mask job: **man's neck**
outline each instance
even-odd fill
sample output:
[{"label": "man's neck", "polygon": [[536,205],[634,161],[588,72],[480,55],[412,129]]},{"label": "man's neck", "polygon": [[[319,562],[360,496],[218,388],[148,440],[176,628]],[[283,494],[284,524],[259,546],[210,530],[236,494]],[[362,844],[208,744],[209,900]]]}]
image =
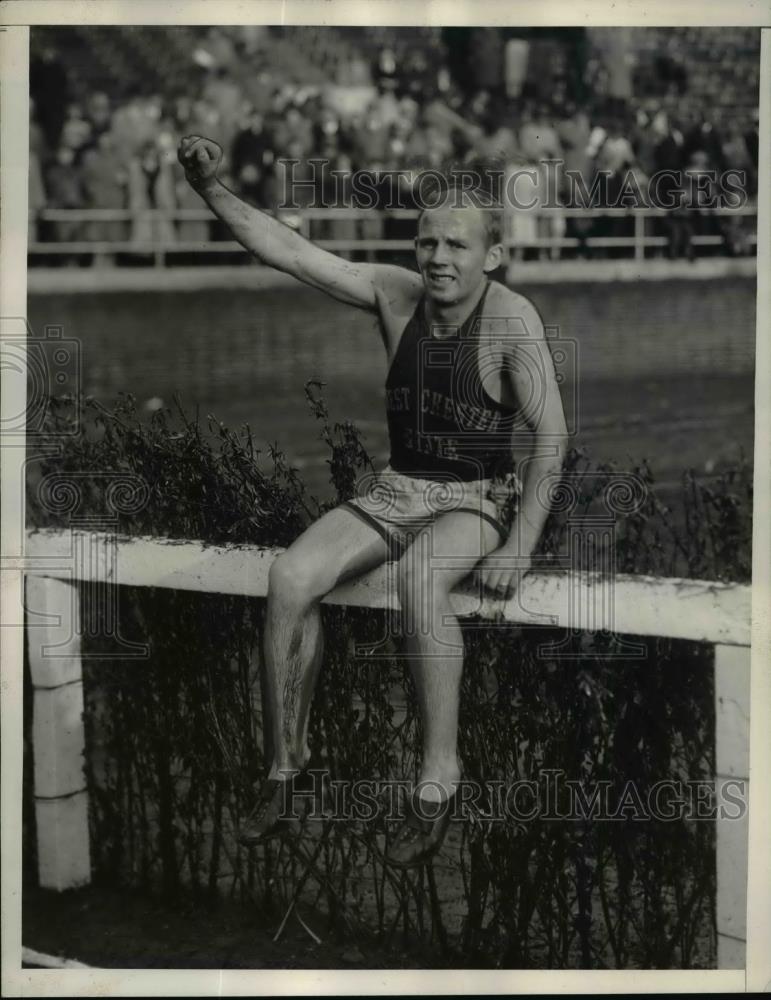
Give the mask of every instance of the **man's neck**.
[{"label": "man's neck", "polygon": [[425,306],[425,317],[429,324],[438,324],[450,326],[462,326],[475,310],[481,299],[489,279],[483,278],[473,296],[463,302],[444,304],[438,303],[426,295]]}]

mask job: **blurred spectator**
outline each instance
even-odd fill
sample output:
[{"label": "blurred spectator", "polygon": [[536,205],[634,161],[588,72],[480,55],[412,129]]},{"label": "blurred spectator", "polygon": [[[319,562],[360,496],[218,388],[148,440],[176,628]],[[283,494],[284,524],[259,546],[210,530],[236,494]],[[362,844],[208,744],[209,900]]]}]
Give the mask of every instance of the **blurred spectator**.
[{"label": "blurred spectator", "polygon": [[109,97],[105,92],[97,91],[89,96],[86,106],[86,116],[91,127],[91,137],[96,140],[101,134],[111,129],[112,111]]},{"label": "blurred spectator", "polygon": [[607,130],[606,137],[597,155],[597,165],[599,169],[604,169],[615,175],[621,175],[631,166],[635,159],[635,155],[630,141],[624,133],[623,125],[616,119],[610,122]]},{"label": "blurred spectator", "polygon": [[[299,141],[295,140],[288,144],[285,157],[277,160],[270,184],[265,185],[267,207],[274,211],[281,205],[299,206],[286,208],[278,212],[279,217],[287,224],[299,229],[301,221],[297,210],[314,203],[317,192],[313,183],[319,180],[313,166],[303,157],[303,147]],[[300,161],[295,163],[287,162],[293,160]]]},{"label": "blurred spectator", "polygon": [[753,164],[754,172],[754,182],[752,192],[753,194],[757,193],[757,176],[758,162],[759,140],[759,112],[757,108],[752,110],[752,115],[744,135],[748,150]]},{"label": "blurred spectator", "polygon": [[46,159],[47,153],[47,144],[44,132],[37,119],[37,111],[34,99],[30,97],[29,108],[29,143],[30,153],[34,152],[41,162]]},{"label": "blurred spectator", "polygon": [[179,94],[174,96],[171,103],[173,110],[173,118],[181,135],[191,134],[192,130],[190,124],[192,117],[193,98],[188,94]]},{"label": "blurred spectator", "polygon": [[716,169],[723,169],[724,162],[722,142],[714,125],[701,111],[689,113],[687,121],[683,123],[683,148],[682,153],[685,163],[689,163],[693,154],[697,152],[704,152],[711,165]]},{"label": "blurred spectator", "polygon": [[[533,240],[559,240],[565,235],[565,215],[557,206],[559,202],[559,180],[560,172],[556,164],[545,165],[544,160],[562,160],[562,149],[559,137],[545,106],[541,104],[533,108],[527,102],[523,108],[518,138],[520,154],[528,164],[527,169],[535,172],[535,183],[530,185],[528,197],[520,198],[523,206],[516,208],[512,220],[514,229],[513,237],[518,243],[529,242]],[[540,248],[537,252],[538,257],[550,255],[555,259],[561,254],[558,246]],[[530,179],[523,176],[519,189]],[[525,207],[531,196],[534,203],[532,207]]]},{"label": "blurred spectator", "polygon": [[266,26],[262,25],[245,25],[240,27],[241,37],[244,48],[244,56],[251,57],[263,51],[268,42],[268,30]]},{"label": "blurred spectator", "polygon": [[668,218],[669,237],[668,254],[671,259],[683,256],[692,262],[695,258],[693,239],[694,235],[705,235],[707,230],[701,210],[713,202],[714,186],[709,169],[709,156],[704,150],[697,150],[691,154],[689,161],[683,173],[683,196],[677,207],[670,211]]},{"label": "blurred spectator", "polygon": [[[516,129],[513,123],[501,125],[497,128],[480,143],[482,155],[488,158],[496,159],[500,158],[505,161],[513,159],[518,153],[519,149]],[[472,150],[470,158],[474,155]]]},{"label": "blurred spectator", "polygon": [[425,52],[419,48],[414,48],[408,54],[401,68],[402,85],[407,95],[419,100],[433,97],[436,89],[435,79],[433,75]]},{"label": "blurred spectator", "polygon": [[[76,161],[76,155],[71,147],[62,145],[57,151],[53,162],[49,165],[45,179],[48,198],[48,206],[53,209],[79,209],[85,207],[80,171]],[[76,241],[81,237],[82,225],[79,221],[54,221],[47,230],[51,239],[57,242],[67,242]],[[73,255],[57,255],[58,262],[62,264],[77,262],[78,258]]]},{"label": "blurred spectator", "polygon": [[659,140],[659,136],[653,127],[653,120],[658,109],[653,101],[645,101],[636,111],[634,119],[630,127],[630,140],[635,154],[636,160],[642,170],[649,175],[655,170],[655,163],[654,150]]},{"label": "blurred spectator", "polygon": [[562,148],[562,153],[565,169],[572,171],[583,177],[588,186],[589,175],[593,172],[593,164],[588,152],[591,129],[589,117],[585,109],[572,102],[565,105],[563,116],[557,121],[555,128],[558,139]]},{"label": "blurred spectator", "polygon": [[267,114],[270,108],[271,99],[275,86],[274,76],[267,70],[251,72],[244,82],[244,98],[263,114]]},{"label": "blurred spectator", "polygon": [[721,145],[721,154],[726,167],[744,172],[746,180],[743,186],[746,194],[754,188],[754,177],[755,167],[751,153],[739,122],[732,120],[727,125],[725,138]]},{"label": "blurred spectator", "polygon": [[523,156],[507,162],[505,170],[504,227],[504,239],[512,244],[514,259],[520,260],[539,255],[534,246],[538,236],[538,201],[541,182],[539,164],[534,161],[527,161]]},{"label": "blurred spectator", "polygon": [[28,228],[28,238],[30,242],[35,242],[40,238],[39,227],[39,213],[46,205],[46,192],[43,177],[43,164],[47,158],[47,149],[45,137],[42,129],[36,119],[36,110],[34,98],[30,98],[29,115],[29,175],[28,208],[29,219]]},{"label": "blurred spectator", "polygon": [[84,117],[81,105],[72,102],[67,108],[65,120],[62,127],[60,141],[61,145],[77,151],[84,147],[90,140],[92,132],[91,123]]},{"label": "blurred spectator", "polygon": [[[585,109],[569,101],[564,108],[563,115],[555,125],[557,135],[562,145],[564,170],[561,192],[563,203],[570,208],[583,208],[581,190],[590,191],[595,173],[595,160],[590,154],[591,125],[588,114]],[[585,241],[591,233],[593,222],[591,218],[570,215],[566,220],[565,235],[569,238],[579,240],[578,255],[584,255],[586,251]]]},{"label": "blurred spectator", "polygon": [[[374,186],[376,193],[375,209],[382,209],[387,208],[395,194],[391,177],[386,172],[394,169],[394,164],[387,161],[383,163],[375,163],[371,172],[374,178]],[[357,221],[359,239],[363,241],[378,241],[385,238],[385,222],[382,216],[373,213]],[[363,259],[373,261],[378,259],[378,251],[370,248],[363,251]]]},{"label": "blurred spectator", "polygon": [[388,90],[377,94],[376,103],[380,119],[385,127],[390,128],[398,124],[402,121],[402,117],[405,107],[409,106],[413,108],[417,108],[415,102],[412,98],[405,96],[398,100],[396,95]]},{"label": "blurred spectator", "polygon": [[388,152],[388,135],[383,121],[380,117],[376,105],[370,105],[365,114],[361,116],[357,115],[352,118],[350,134],[351,136],[353,160],[358,168],[372,168],[376,163],[381,163],[386,159]]},{"label": "blurred spectator", "polygon": [[202,97],[205,102],[217,111],[218,119],[218,126],[222,144],[225,149],[229,148],[237,131],[243,100],[242,92],[224,67],[220,67],[211,72],[203,88]]},{"label": "blurred spectator", "polygon": [[155,242],[168,243],[174,241],[174,231],[167,212],[175,207],[174,185],[170,161],[166,156],[160,156],[154,143],[147,143],[138,155],[130,159],[128,171],[128,192],[129,208],[133,211],[131,240],[136,243]]},{"label": "blurred spectator", "polygon": [[652,130],[656,140],[654,151],[655,162],[659,169],[668,168],[676,169],[681,163],[684,155],[684,138],[682,134],[672,121],[666,111],[660,110],[653,118],[651,124]]},{"label": "blurred spectator", "polygon": [[235,63],[237,57],[233,40],[225,28],[214,26],[209,28],[206,39],[202,47],[209,55],[212,65],[226,67]]},{"label": "blurred spectator", "polygon": [[340,129],[340,122],[336,113],[330,109],[322,106],[315,117],[313,124],[313,137],[312,141],[314,150],[325,150],[330,144],[339,145]]},{"label": "blurred spectator", "polygon": [[406,145],[405,154],[410,161],[424,159],[431,168],[439,169],[455,157],[462,144],[478,148],[484,137],[484,130],[482,126],[448,106],[446,102],[437,99],[432,101],[424,107],[422,114],[418,116],[412,136]]},{"label": "blurred spectator", "polygon": [[357,54],[348,60],[340,63],[338,67],[336,82],[339,86],[354,87],[369,86],[372,82],[370,68],[367,62],[362,56]]},{"label": "blurred spectator", "polygon": [[395,54],[390,47],[384,47],[379,54],[377,66],[377,81],[379,86],[384,90],[395,89],[397,82],[397,67]]},{"label": "blurred spectator", "polygon": [[558,163],[538,162],[538,181],[536,196],[540,210],[537,219],[537,233],[540,240],[552,241],[552,245],[539,250],[539,257],[550,257],[553,261],[561,257],[561,248],[557,242],[564,238],[566,230],[566,222],[560,199],[559,181],[560,175]]},{"label": "blurred spectator", "polygon": [[630,29],[621,26],[607,29],[604,35],[605,45],[605,59],[607,71],[607,95],[611,100],[616,108],[625,106],[633,94],[632,77],[632,61],[630,57]]},{"label": "blurred spectator", "polygon": [[[733,187],[740,190],[745,202],[757,192],[757,165],[753,159],[747,139],[740,122],[732,121],[727,126],[725,139],[722,145],[722,153],[727,168],[741,172],[740,178],[733,177]],[[717,231],[723,235],[729,254],[733,256],[741,256],[752,252],[752,245],[749,239],[748,221],[744,216],[728,214],[717,217],[712,217],[710,221],[718,222]]]},{"label": "blurred spectator", "polygon": [[231,156],[231,170],[242,195],[249,201],[258,206],[266,205],[265,186],[267,173],[272,169],[274,156],[271,138],[266,131],[263,115],[256,111],[251,111],[244,124],[234,139]]},{"label": "blurred spectator", "polygon": [[[415,235],[415,225],[413,219],[388,216],[385,220],[382,235],[383,239],[408,241],[409,249],[396,251],[394,256],[389,255],[387,259],[406,267],[414,267],[414,252],[411,245]],[[417,175],[417,171],[403,170],[399,174],[393,196],[397,203],[404,206],[405,210],[419,208],[414,185]]]},{"label": "blurred spectator", "polygon": [[29,173],[28,206],[29,219],[28,228],[28,238],[30,243],[36,242],[40,238],[39,225],[39,214],[46,205],[47,200],[40,157],[37,150],[32,148],[29,155]]},{"label": "blurred spectator", "polygon": [[[622,122],[618,119],[612,119],[608,124],[606,135],[597,155],[597,169],[607,173],[607,184],[604,189],[607,194],[607,207],[618,209],[626,207],[620,204],[628,173],[635,161],[635,155],[630,141],[624,134]],[[626,215],[614,214],[600,218],[592,228],[592,234],[612,239],[632,236],[634,232],[634,219]],[[600,255],[614,258],[625,255],[623,249],[618,247],[610,246]]]},{"label": "blurred spectator", "polygon": [[[174,194],[177,208],[181,210],[193,210],[207,214],[207,207],[201,198],[186,180],[183,169],[176,159],[171,165]],[[193,243],[206,243],[210,238],[210,224],[206,217],[199,219],[182,219],[177,222],[176,230],[177,238],[180,242]]]},{"label": "blurred spectator", "polygon": [[[325,172],[322,190],[323,204],[332,206],[339,205],[346,207],[353,205],[353,197],[351,181],[352,161],[346,153],[338,153],[329,157],[330,171]],[[357,239],[357,221],[353,218],[334,217],[316,222],[312,234],[314,239],[325,240],[353,241]],[[351,250],[335,250],[346,259],[350,259],[352,254]],[[331,171],[337,171],[337,178],[333,177]]]},{"label": "blurred spectator", "polygon": [[669,53],[657,53],[654,59],[654,67],[656,76],[666,93],[676,96],[682,95],[687,88],[688,72],[683,60],[682,53],[676,50]]},{"label": "blurred spectator", "polygon": [[531,162],[536,162],[546,159],[562,159],[562,149],[558,134],[552,123],[546,105],[540,104],[533,109],[529,104],[524,104],[522,112],[521,123],[519,131],[519,145],[522,155]]},{"label": "blurred spectator", "polygon": [[[82,161],[82,183],[84,195],[89,206],[96,209],[124,209],[127,204],[127,194],[128,172],[115,150],[112,137],[109,132],[104,132],[100,136],[96,145],[84,150]],[[127,237],[127,225],[122,221],[98,220],[85,223],[85,238],[97,241],[124,241]]]},{"label": "blurred spectator", "polygon": [[469,102],[468,107],[468,118],[484,132],[491,132],[495,124],[492,109],[491,95],[487,89],[479,89],[473,96]]},{"label": "blurred spectator", "polygon": [[60,141],[61,129],[66,116],[66,110],[69,99],[69,82],[67,73],[58,54],[52,45],[46,44],[40,53],[30,58],[30,92],[35,101],[37,110],[36,114],[49,148],[57,148]]},{"label": "blurred spectator", "polygon": [[654,116],[650,126],[655,140],[653,155],[655,182],[651,193],[654,206],[664,208],[667,214],[662,218],[656,218],[656,231],[667,238],[667,252],[670,258],[679,255],[681,248],[690,246],[687,227],[682,226],[682,216],[675,211],[681,191],[679,177],[684,164],[683,153],[684,140],[682,134],[671,125],[668,115],[663,110]]},{"label": "blurred spectator", "polygon": [[[46,186],[49,197],[49,205],[53,208],[84,208],[83,192],[80,173],[75,158],[75,153],[71,147],[62,145],[57,151],[54,160],[48,167],[46,178]],[[73,224],[66,222],[57,223],[57,238],[66,239],[72,239],[74,230],[70,228]]]},{"label": "blurred spectator", "polygon": [[274,138],[277,149],[284,149],[288,150],[291,145],[294,150],[294,155],[301,158],[312,154],[313,146],[313,129],[310,120],[306,118],[298,107],[290,107],[274,130]]},{"label": "blurred spectator", "polygon": [[218,108],[202,97],[192,103],[188,125],[190,134],[202,135],[212,139],[222,146],[225,153],[230,149],[226,140],[227,124],[223,121]]},{"label": "blurred spectator", "polygon": [[148,103],[137,90],[133,90],[126,101],[117,108],[113,115],[111,131],[114,138],[114,145],[118,155],[128,160],[156,138],[157,126],[157,119],[149,112]]}]

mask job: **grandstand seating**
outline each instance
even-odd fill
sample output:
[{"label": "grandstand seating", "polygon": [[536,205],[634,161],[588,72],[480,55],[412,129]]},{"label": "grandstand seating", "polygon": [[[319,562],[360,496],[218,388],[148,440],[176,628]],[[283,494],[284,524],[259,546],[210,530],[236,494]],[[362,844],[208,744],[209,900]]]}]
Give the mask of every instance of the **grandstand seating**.
[{"label": "grandstand seating", "polygon": [[195,29],[182,27],[162,30],[141,26],[116,29],[112,27],[74,25],[65,27],[47,27],[31,32],[31,53],[34,58],[46,45],[54,49],[68,73],[72,98],[81,100],[94,91],[104,91],[117,99],[133,90],[165,94],[183,91],[194,85],[198,70],[191,57],[196,41]]},{"label": "grandstand seating", "polygon": [[[204,26],[145,27],[74,26],[35,28],[31,34],[32,57],[47,44],[55,49],[67,70],[74,99],[81,99],[95,90],[104,90],[117,99],[135,88],[167,95],[194,92],[200,80],[200,69],[192,59],[193,50],[206,43],[208,29]],[[638,64],[635,79],[636,95],[641,98],[663,96],[658,59],[666,55],[684,67],[688,89],[680,98],[682,111],[694,107],[725,116],[745,116],[757,103],[759,75],[759,30],[752,28],[655,27],[632,29],[628,37]],[[340,79],[342,68],[357,58],[373,66],[383,47],[392,48],[398,65],[404,65],[411,52],[420,50],[436,59],[442,52],[440,29],[428,27],[354,26],[271,26],[264,50],[265,67],[278,82],[318,85]],[[228,67],[236,78],[245,76],[255,69],[248,61],[236,61]],[[219,29],[238,42],[238,27]]]},{"label": "grandstand seating", "polygon": [[639,62],[636,80],[638,97],[660,96],[662,92],[661,82],[657,75],[655,58],[665,54],[681,63],[686,75],[687,89],[677,103],[680,112],[700,109],[713,118],[722,117],[725,121],[732,117],[745,118],[749,110],[758,106],[760,33],[757,28],[727,27],[708,29],[701,27],[657,27],[635,30],[629,34]]},{"label": "grandstand seating", "polygon": [[[68,74],[73,98],[80,101],[95,90],[103,90],[118,99],[133,89],[167,95],[194,92],[200,79],[200,72],[191,55],[197,47],[206,44],[207,27],[183,26],[162,29],[146,26],[125,27],[119,30],[112,27],[72,25],[35,29],[31,36],[31,50],[33,58],[47,45],[56,51]],[[294,26],[286,27],[269,27],[269,40],[263,51],[267,68],[278,82],[291,81],[298,84],[318,85],[339,80],[342,68],[357,58],[373,65],[382,47],[392,48],[398,62],[417,49],[435,49],[440,45],[438,29],[427,28]],[[228,67],[236,79],[254,70],[248,61],[242,65],[232,64]],[[223,33],[232,32],[237,39],[238,28],[222,28]]]}]

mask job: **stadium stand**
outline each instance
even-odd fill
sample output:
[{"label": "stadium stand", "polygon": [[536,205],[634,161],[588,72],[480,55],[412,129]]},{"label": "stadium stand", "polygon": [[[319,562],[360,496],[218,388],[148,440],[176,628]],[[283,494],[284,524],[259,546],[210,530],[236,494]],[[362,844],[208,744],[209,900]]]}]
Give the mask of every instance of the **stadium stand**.
[{"label": "stadium stand", "polygon": [[[100,229],[75,221],[50,221],[45,210],[113,209],[172,212],[196,207],[181,181],[174,153],[180,135],[198,133],[216,139],[225,149],[224,179],[249,201],[273,212],[281,202],[283,158],[325,157],[336,170],[410,171],[493,158],[510,167],[534,165],[544,175],[544,159],[562,158],[584,173],[588,188],[598,170],[610,169],[616,186],[630,170],[641,183],[661,167],[692,173],[733,168],[745,171],[744,193],[751,199],[757,190],[759,32],[753,28],[533,29],[325,26],[267,27],[129,27],[71,26],[36,28],[31,34],[31,242],[94,239]],[[527,254],[542,241],[554,251],[566,233],[579,254],[587,250],[586,238],[626,239],[630,228],[622,219],[598,224],[563,220],[557,212],[548,220],[522,214],[511,222]],[[733,253],[751,252],[744,223],[710,224],[696,214],[694,224],[673,216],[655,229],[673,253],[692,255],[694,235]],[[147,221],[130,225],[131,238],[176,238],[200,222],[178,220],[148,228]],[[359,237],[377,240],[384,232],[382,222],[355,225]],[[561,205],[572,207],[563,183],[555,192]],[[548,195],[548,177],[541,177],[539,199]],[[210,239],[227,235],[205,223]],[[333,235],[351,224],[329,223]]]}]

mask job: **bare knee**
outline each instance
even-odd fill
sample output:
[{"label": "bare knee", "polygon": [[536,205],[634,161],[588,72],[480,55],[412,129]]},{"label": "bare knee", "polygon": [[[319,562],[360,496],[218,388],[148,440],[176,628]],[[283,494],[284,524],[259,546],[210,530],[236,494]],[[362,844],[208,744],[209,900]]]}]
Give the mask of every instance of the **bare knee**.
[{"label": "bare knee", "polygon": [[404,610],[410,610],[413,614],[430,615],[433,609],[447,602],[449,594],[449,588],[443,574],[439,571],[433,571],[430,567],[418,564],[408,555],[400,560],[397,570],[397,588],[400,604]]},{"label": "bare knee", "polygon": [[268,588],[269,597],[284,603],[302,607],[308,607],[322,598],[325,592],[324,586],[319,573],[304,559],[298,559],[289,551],[278,556],[272,564],[269,571]]}]

